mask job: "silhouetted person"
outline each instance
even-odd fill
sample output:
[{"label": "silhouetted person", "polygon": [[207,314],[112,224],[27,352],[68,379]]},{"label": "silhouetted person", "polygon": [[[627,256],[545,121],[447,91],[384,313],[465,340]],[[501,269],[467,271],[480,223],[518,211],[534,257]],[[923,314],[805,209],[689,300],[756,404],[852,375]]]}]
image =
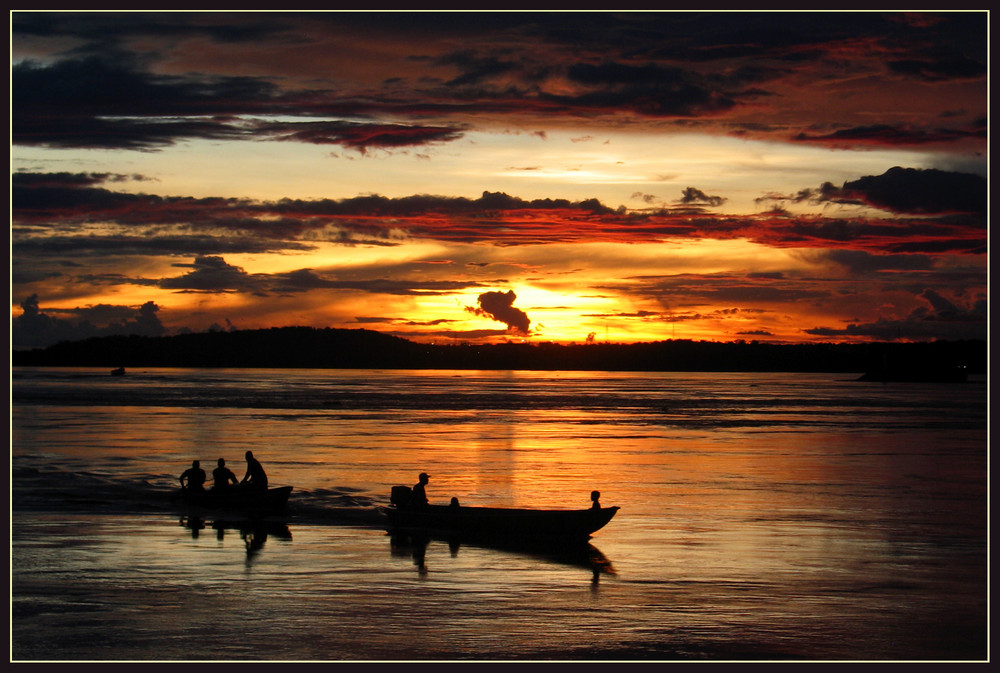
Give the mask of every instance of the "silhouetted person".
[{"label": "silhouetted person", "polygon": [[181,488],[190,491],[200,492],[204,490],[204,486],[207,476],[204,470],[200,469],[200,461],[194,460],[191,467],[183,472],[179,479],[180,479]]},{"label": "silhouetted person", "polygon": [[428,505],[428,499],[426,495],[425,487],[429,480],[429,475],[422,473],[419,476],[419,481],[413,488],[410,503],[410,507],[424,507]]},{"label": "silhouetted person", "polygon": [[460,505],[459,501],[457,497],[452,497],[450,502],[450,506],[454,508],[458,508]]},{"label": "silhouetted person", "polygon": [[227,490],[230,484],[238,485],[239,481],[235,474],[225,466],[225,460],[222,458],[218,458],[217,466],[213,471],[213,478],[214,482],[212,490],[218,491]]},{"label": "silhouetted person", "polygon": [[591,494],[591,499],[593,503],[592,505],[592,509],[601,509],[601,506],[599,502],[600,492],[595,490]]},{"label": "silhouetted person", "polygon": [[245,456],[247,463],[247,471],[241,483],[245,487],[262,490],[266,490],[268,485],[267,477],[265,472],[259,461],[255,459],[251,451],[247,450]]}]

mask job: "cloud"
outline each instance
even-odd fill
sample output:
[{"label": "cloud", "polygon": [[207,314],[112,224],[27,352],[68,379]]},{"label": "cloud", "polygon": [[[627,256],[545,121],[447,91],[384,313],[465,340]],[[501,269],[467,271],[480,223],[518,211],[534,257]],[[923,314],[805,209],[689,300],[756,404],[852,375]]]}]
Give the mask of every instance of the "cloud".
[{"label": "cloud", "polygon": [[720,206],[727,200],[719,196],[710,196],[698,189],[692,187],[688,187],[683,190],[683,195],[679,202],[683,204],[692,205]]},{"label": "cloud", "polygon": [[479,307],[466,307],[466,311],[504,323],[508,326],[508,330],[525,335],[529,335],[530,320],[524,311],[513,307],[513,303],[516,299],[516,295],[512,289],[506,292],[493,291],[480,294],[478,298]]},{"label": "cloud", "polygon": [[201,256],[196,258],[192,264],[175,264],[179,267],[192,267],[193,271],[178,277],[162,279],[159,284],[162,289],[219,292],[231,291],[256,292],[263,290],[261,278],[252,276],[239,267],[228,264],[222,257],[214,256]]},{"label": "cloud", "polygon": [[[780,205],[772,212],[776,217],[760,228],[760,240],[778,244],[782,241],[793,242],[798,236],[804,245],[807,240],[853,242],[855,246],[895,253],[926,253],[961,252],[983,254],[986,244],[987,181],[982,176],[962,172],[894,167],[877,176],[865,176],[837,187],[828,182],[815,189],[805,188],[794,194],[769,194],[757,199],[758,203],[772,202]],[[899,214],[921,216],[911,219],[841,218],[791,217],[780,204],[785,203],[831,204],[849,206],[869,206]]]},{"label": "cloud", "polygon": [[317,289],[335,289],[359,291],[373,293],[405,296],[428,295],[446,295],[482,286],[479,282],[464,280],[441,280],[394,278],[355,279],[347,280],[326,278],[309,269],[302,269],[273,276],[270,280],[270,288],[276,292],[299,292]]},{"label": "cloud", "polygon": [[109,257],[207,254],[206,255],[308,251],[315,250],[315,245],[284,241],[279,242],[260,237],[240,236],[215,236],[171,234],[158,234],[149,236],[107,235],[41,236],[28,239],[18,239],[11,243],[11,250],[16,262],[26,263],[30,261],[45,263],[55,256],[63,258],[92,259],[96,256]]},{"label": "cloud", "polygon": [[834,249],[821,251],[808,255],[814,262],[830,261],[847,269],[855,276],[865,276],[881,272],[920,271],[930,271],[935,264],[930,256],[915,254],[887,255],[876,255],[860,250]]},{"label": "cloud", "polygon": [[933,169],[920,169],[893,167],[880,176],[867,176],[843,183],[842,192],[859,198],[871,205],[899,213],[914,214],[929,214],[962,213],[985,215],[987,205],[987,183],[984,177],[972,174],[949,172]]},{"label": "cloud", "polygon": [[850,148],[860,146],[915,146],[946,143],[972,138],[985,138],[985,131],[977,127],[964,129],[926,128],[915,128],[899,125],[879,124],[881,125],[859,126],[836,130],[826,134],[811,134],[804,131],[797,134],[793,140],[810,143],[828,145],[839,148]]},{"label": "cloud", "polygon": [[257,123],[252,126],[255,133],[278,140],[303,142],[315,144],[338,144],[364,153],[371,149],[387,149],[454,141],[464,136],[463,128],[458,126],[437,126],[367,123],[340,121],[304,122]]},{"label": "cloud", "polygon": [[728,86],[722,81],[703,77],[694,71],[661,64],[648,63],[637,65],[612,61],[606,61],[596,64],[583,62],[571,65],[566,70],[567,80],[582,87],[574,94],[549,93],[541,99],[579,110],[626,110],[650,117],[693,117],[718,114],[736,107],[740,98],[749,101],[757,97],[755,93]]},{"label": "cloud", "polygon": [[[821,12],[813,14],[721,13],[491,13],[487,22],[475,13],[258,13],[250,12],[129,14],[84,12],[62,14],[17,12],[12,15],[12,45],[18,47],[12,70],[12,137],[15,144],[153,150],[190,138],[221,140],[269,137],[366,149],[451,141],[461,136],[465,124],[486,115],[612,120],[616,123],[645,118],[714,123],[725,116],[760,135],[786,137],[801,128],[801,141],[853,145],[922,144],[966,137],[985,143],[984,129],[937,129],[918,99],[902,114],[875,126],[861,122],[872,110],[852,111],[846,119],[831,111],[821,127],[830,131],[809,130],[816,109],[825,109],[814,98],[828,90],[842,102],[848,98],[837,87],[848,81],[857,100],[874,100],[858,87],[881,87],[905,80],[929,87],[947,83],[985,85],[988,34],[982,13],[936,15],[934,22],[901,21],[898,15]],[[384,62],[356,56],[351,46],[387,44]],[[788,93],[802,90],[804,82],[821,82],[798,101]],[[289,125],[259,121],[290,116],[304,118]],[[744,112],[753,105],[757,122],[747,126]]]},{"label": "cloud", "polygon": [[[41,309],[38,296],[33,294],[21,302],[22,314],[11,320],[11,340],[13,348],[41,348],[63,341],[73,341],[93,337],[115,335],[161,336],[167,332],[156,314],[160,308],[153,302],[148,302],[138,307],[115,306],[102,304],[96,306],[68,309],[47,309],[46,313]],[[52,313],[60,314],[69,317],[55,317]]]},{"label": "cloud", "polygon": [[879,340],[968,339],[987,339],[988,329],[986,297],[976,299],[969,304],[961,306],[931,288],[926,288],[915,294],[928,304],[917,308],[904,317],[881,317],[870,323],[851,323],[843,328],[818,327],[805,330],[808,334],[825,337],[862,337]]},{"label": "cloud", "polygon": [[959,79],[978,79],[987,75],[987,67],[984,61],[961,56],[949,57],[936,60],[926,59],[912,59],[889,61],[886,65],[894,72],[909,75],[928,81],[951,81]]},{"label": "cloud", "polygon": [[[319,244],[396,246],[411,238],[466,243],[487,241],[506,246],[547,243],[596,241],[649,242],[698,238],[725,239],[743,238],[773,247],[838,247],[897,254],[986,253],[986,226],[983,212],[986,192],[984,178],[970,174],[898,168],[836,187],[829,183],[791,195],[767,194],[761,201],[848,205],[873,205],[919,216],[912,219],[859,217],[792,216],[779,207],[763,215],[703,215],[700,207],[720,205],[725,200],[692,187],[684,190],[681,207],[629,211],[623,206],[614,209],[593,198],[577,201],[555,198],[525,200],[502,192],[483,192],[479,198],[416,195],[394,198],[373,194],[344,199],[254,201],[249,199],[172,197],[112,191],[105,186],[122,178],[104,174],[66,174],[16,173],[12,175],[12,247],[19,257],[78,256],[97,254],[178,254],[215,255],[248,252],[310,251]],[[100,234],[87,226],[100,223]]]},{"label": "cloud", "polygon": [[48,65],[30,61],[17,62],[12,68],[12,141],[16,144],[61,147],[94,147],[110,149],[152,149],[172,144],[181,138],[234,139],[247,137],[246,131],[232,121],[231,115],[259,110],[261,102],[274,101],[277,95],[275,86],[261,79],[242,77],[187,77],[155,75],[130,66],[128,61],[111,61],[96,56],[82,59],[67,59]]},{"label": "cloud", "polygon": [[231,140],[272,139],[320,144],[337,144],[363,152],[373,148],[392,148],[452,141],[463,137],[462,127],[453,125],[391,124],[336,120],[275,122],[261,121],[256,117],[283,115],[322,115],[324,105],[315,105],[316,91],[307,95],[281,92],[275,84],[259,77],[157,75],[141,69],[120,53],[117,59],[94,57],[62,60],[49,65],[25,60],[12,66],[12,142],[19,145],[42,145],[50,147],[155,150],[188,139]]},{"label": "cloud", "polygon": [[456,66],[461,70],[461,74],[447,82],[447,86],[458,86],[479,85],[498,76],[516,70],[520,67],[518,63],[512,60],[490,55],[480,55],[471,50],[462,50],[444,55],[436,60],[436,64]]}]

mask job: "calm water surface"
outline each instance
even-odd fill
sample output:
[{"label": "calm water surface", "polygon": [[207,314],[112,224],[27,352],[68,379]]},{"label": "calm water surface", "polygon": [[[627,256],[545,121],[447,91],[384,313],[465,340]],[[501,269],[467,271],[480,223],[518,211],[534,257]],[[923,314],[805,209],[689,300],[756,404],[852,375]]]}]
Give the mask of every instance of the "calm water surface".
[{"label": "calm water surface", "polygon": [[[983,660],[987,658],[987,387],[984,379],[956,385],[859,383],[844,375],[637,373],[149,369],[111,378],[106,370],[15,368],[12,372],[11,457],[12,660],[751,660]],[[425,546],[387,536],[375,514],[394,484],[412,484],[421,470],[431,474],[431,501],[504,506],[584,508],[596,488],[603,504],[623,508],[581,554],[499,549],[432,541]],[[196,458],[209,470],[221,456],[241,477],[248,448],[262,461],[273,483],[295,485],[288,517],[257,523],[191,519],[171,503],[178,476]]]}]

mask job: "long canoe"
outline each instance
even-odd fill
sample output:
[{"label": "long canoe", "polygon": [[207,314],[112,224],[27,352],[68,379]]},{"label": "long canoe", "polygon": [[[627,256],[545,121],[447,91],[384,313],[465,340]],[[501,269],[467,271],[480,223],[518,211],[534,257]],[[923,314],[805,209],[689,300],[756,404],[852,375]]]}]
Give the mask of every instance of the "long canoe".
[{"label": "long canoe", "polygon": [[550,540],[586,539],[610,522],[620,507],[595,508],[579,510],[550,510],[432,505],[427,505],[422,507],[384,507],[379,509],[387,520],[388,531],[424,532],[430,535],[459,537],[471,539]]},{"label": "long canoe", "polygon": [[293,487],[288,485],[269,489],[265,491],[235,487],[221,491],[208,490],[201,492],[185,490],[180,491],[180,500],[185,506],[208,510],[254,514],[278,512],[284,509],[286,505]]}]

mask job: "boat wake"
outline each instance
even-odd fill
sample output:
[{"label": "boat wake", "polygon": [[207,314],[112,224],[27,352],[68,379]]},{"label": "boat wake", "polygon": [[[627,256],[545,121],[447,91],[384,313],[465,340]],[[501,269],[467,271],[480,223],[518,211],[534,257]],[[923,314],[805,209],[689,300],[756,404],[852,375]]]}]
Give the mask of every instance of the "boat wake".
[{"label": "boat wake", "polygon": [[[47,513],[71,512],[75,514],[111,515],[156,514],[184,515],[189,511],[180,498],[175,478],[159,475],[145,475],[129,478],[95,472],[20,467],[12,469],[11,480],[12,512]],[[338,489],[325,488],[311,491],[294,489],[283,512],[269,515],[268,519],[278,519],[291,523],[310,525],[380,525],[380,519],[375,509],[376,499],[348,488]]]}]

